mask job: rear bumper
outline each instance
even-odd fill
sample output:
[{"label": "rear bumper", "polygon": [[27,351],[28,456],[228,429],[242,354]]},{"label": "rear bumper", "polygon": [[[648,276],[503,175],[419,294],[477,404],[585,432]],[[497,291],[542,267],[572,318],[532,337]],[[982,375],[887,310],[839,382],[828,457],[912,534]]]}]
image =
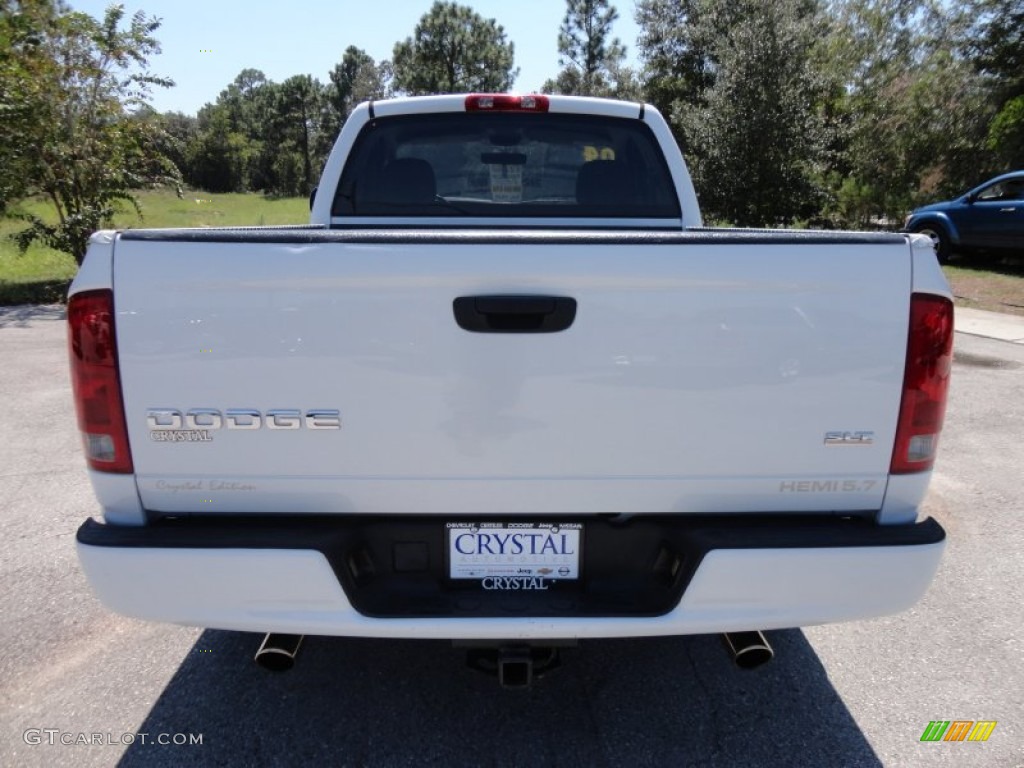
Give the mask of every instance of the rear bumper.
[{"label": "rear bumper", "polygon": [[[455,639],[552,639],[696,634],[751,629],[772,629],[867,618],[903,611],[922,597],[935,573],[945,545],[945,532],[933,518],[913,525],[887,526],[836,518],[671,515],[638,517],[624,524],[586,517],[584,577],[564,592],[547,594],[489,594],[452,588],[443,577],[444,518],[289,517],[175,520],[144,527],[120,527],[87,520],[78,531],[78,555],[91,585],[105,605],[127,616],[219,629],[372,637]],[[414,573],[400,564],[395,544],[421,543],[431,564]]]}]

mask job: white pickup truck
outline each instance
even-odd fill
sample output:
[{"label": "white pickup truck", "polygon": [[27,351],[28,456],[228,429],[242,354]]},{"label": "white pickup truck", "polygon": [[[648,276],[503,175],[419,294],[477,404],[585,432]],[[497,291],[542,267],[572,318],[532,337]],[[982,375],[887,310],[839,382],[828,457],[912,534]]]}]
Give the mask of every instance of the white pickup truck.
[{"label": "white pickup truck", "polygon": [[445,639],[492,645],[507,684],[529,682],[537,650],[582,638],[725,633],[751,666],[771,654],[759,630],[872,617],[906,609],[923,595],[940,562],[945,533],[934,519],[919,519],[943,418],[951,359],[953,303],[928,240],[898,234],[704,229],[687,169],[665,121],[652,106],[595,99],[484,94],[400,99],[362,104],[346,122],[326,165],[307,227],[99,231],[70,292],[68,315],[74,392],[90,475],[103,515],[82,525],[76,541],[82,566],[103,603],[128,616],[213,628],[274,633],[262,649],[290,660],[302,634]]}]

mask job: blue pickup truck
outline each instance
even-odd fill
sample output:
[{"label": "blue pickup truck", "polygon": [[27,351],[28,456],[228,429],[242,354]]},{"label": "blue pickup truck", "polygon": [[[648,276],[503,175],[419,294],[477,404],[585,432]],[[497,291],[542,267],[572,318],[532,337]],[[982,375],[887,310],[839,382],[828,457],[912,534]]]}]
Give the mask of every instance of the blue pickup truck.
[{"label": "blue pickup truck", "polygon": [[980,251],[1013,251],[1024,252],[1024,169],[996,177],[953,200],[933,204],[914,210],[904,224],[905,231],[924,234],[931,238],[940,261],[945,262],[953,252],[963,254]]}]

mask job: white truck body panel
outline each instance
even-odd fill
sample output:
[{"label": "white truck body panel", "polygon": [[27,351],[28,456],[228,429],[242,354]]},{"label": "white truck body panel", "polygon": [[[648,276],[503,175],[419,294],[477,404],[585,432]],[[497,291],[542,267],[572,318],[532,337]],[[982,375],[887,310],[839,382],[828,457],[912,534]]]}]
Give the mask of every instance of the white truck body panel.
[{"label": "white truck body panel", "polygon": [[[118,340],[130,439],[142,503],[158,512],[280,512],[503,513],[877,511],[884,496],[903,370],[911,266],[906,245],[875,246],[755,245],[466,245],[252,244],[121,241],[115,251]],[[215,430],[204,443],[154,442],[145,419],[151,408],[272,409],[340,409],[341,430]],[[576,297],[579,309],[572,329],[556,334],[472,334],[457,327],[451,307],[454,296],[532,292]],[[872,445],[826,446],[825,433],[836,430],[873,432]]]}]

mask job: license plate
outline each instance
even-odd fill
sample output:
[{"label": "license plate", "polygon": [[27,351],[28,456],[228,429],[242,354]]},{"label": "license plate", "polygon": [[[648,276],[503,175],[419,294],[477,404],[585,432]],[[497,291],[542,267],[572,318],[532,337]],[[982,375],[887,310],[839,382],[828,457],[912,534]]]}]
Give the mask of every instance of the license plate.
[{"label": "license plate", "polygon": [[448,536],[449,574],[451,579],[485,579],[489,577],[565,580],[577,580],[579,576],[583,525],[579,523],[448,523]]}]

